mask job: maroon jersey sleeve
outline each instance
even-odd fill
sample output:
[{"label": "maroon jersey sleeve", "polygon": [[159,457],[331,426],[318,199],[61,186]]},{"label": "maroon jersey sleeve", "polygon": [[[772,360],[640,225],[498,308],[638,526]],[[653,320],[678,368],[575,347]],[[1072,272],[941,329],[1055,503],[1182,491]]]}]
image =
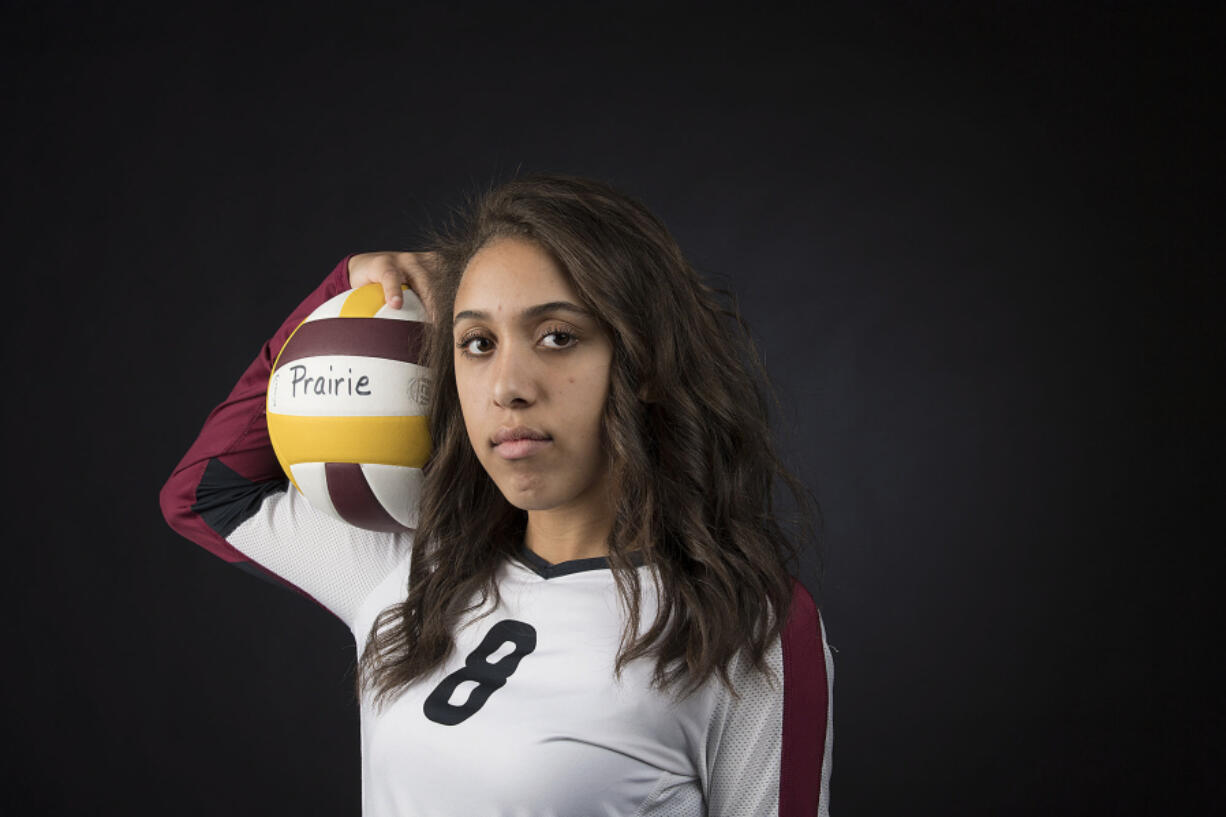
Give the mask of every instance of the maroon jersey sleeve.
[{"label": "maroon jersey sleeve", "polygon": [[198,436],[176,467],[160,492],[160,505],[166,521],[177,532],[233,565],[313,598],[310,594],[253,561],[226,541],[232,532],[257,511],[270,494],[285,493],[289,482],[275,456],[268,435],[265,407],[267,385],[275,358],[295,327],[321,304],[349,288],[347,255],[318,287],[303,300],[265,344],[224,401],[210,412]]}]

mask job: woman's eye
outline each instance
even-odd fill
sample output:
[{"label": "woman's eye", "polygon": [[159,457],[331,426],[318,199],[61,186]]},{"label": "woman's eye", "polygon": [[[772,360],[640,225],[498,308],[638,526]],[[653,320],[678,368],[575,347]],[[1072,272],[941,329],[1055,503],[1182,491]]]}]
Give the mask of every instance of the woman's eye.
[{"label": "woman's eye", "polygon": [[482,356],[485,351],[473,348],[473,344],[489,342],[488,338],[480,336],[476,336],[460,341],[459,346],[463,354],[470,356]]},{"label": "woman's eye", "polygon": [[575,342],[572,334],[562,331],[553,331],[548,333],[544,336],[543,340],[551,337],[557,339],[554,343],[558,344],[550,348],[566,348],[570,346]]}]

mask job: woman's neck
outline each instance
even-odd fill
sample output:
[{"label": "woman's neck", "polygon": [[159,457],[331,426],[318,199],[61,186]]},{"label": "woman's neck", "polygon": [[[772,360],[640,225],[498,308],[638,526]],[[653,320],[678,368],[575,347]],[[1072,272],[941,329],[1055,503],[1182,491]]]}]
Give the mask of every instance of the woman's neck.
[{"label": "woman's neck", "polygon": [[608,555],[608,538],[612,528],[613,509],[606,495],[597,495],[593,501],[543,510],[529,510],[524,542],[528,549],[552,564],[574,560]]}]

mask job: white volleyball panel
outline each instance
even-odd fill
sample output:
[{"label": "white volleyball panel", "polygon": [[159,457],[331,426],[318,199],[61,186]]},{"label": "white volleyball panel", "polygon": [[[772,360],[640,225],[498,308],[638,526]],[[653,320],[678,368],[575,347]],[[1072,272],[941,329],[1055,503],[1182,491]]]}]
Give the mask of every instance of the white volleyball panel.
[{"label": "white volleyball panel", "polygon": [[330,497],[326,480],[325,463],[315,462],[294,464],[290,466],[294,481],[310,504],[318,510],[325,512],[336,518],[341,519]]},{"label": "white volleyball panel", "polygon": [[306,319],[308,321],[339,317],[342,309],[348,297],[352,294],[353,290],[348,290],[328,300],[314,310]]},{"label": "white volleyball panel", "polygon": [[423,305],[411,291],[403,291],[403,299],[401,308],[395,309],[386,304],[375,313],[374,318],[380,318],[417,321],[423,323],[427,323],[427,316]]},{"label": "white volleyball panel", "polygon": [[412,363],[375,357],[322,355],[294,360],[278,367],[273,374],[269,387],[268,410],[278,414],[298,416],[421,416],[427,414],[425,405],[415,399],[427,392],[421,385],[428,381],[429,368]]},{"label": "white volleyball panel", "polygon": [[380,505],[398,522],[406,527],[415,529],[417,525],[417,517],[423,476],[420,469],[401,466],[363,463],[360,467],[373,494]]}]

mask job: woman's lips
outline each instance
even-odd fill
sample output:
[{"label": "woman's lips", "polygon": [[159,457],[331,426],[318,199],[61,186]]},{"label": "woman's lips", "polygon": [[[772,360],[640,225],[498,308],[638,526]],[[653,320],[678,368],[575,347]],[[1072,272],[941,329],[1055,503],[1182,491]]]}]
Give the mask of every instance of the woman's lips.
[{"label": "woman's lips", "polygon": [[552,444],[552,440],[521,439],[508,441],[495,445],[494,450],[503,458],[511,460],[529,457],[546,447]]}]

